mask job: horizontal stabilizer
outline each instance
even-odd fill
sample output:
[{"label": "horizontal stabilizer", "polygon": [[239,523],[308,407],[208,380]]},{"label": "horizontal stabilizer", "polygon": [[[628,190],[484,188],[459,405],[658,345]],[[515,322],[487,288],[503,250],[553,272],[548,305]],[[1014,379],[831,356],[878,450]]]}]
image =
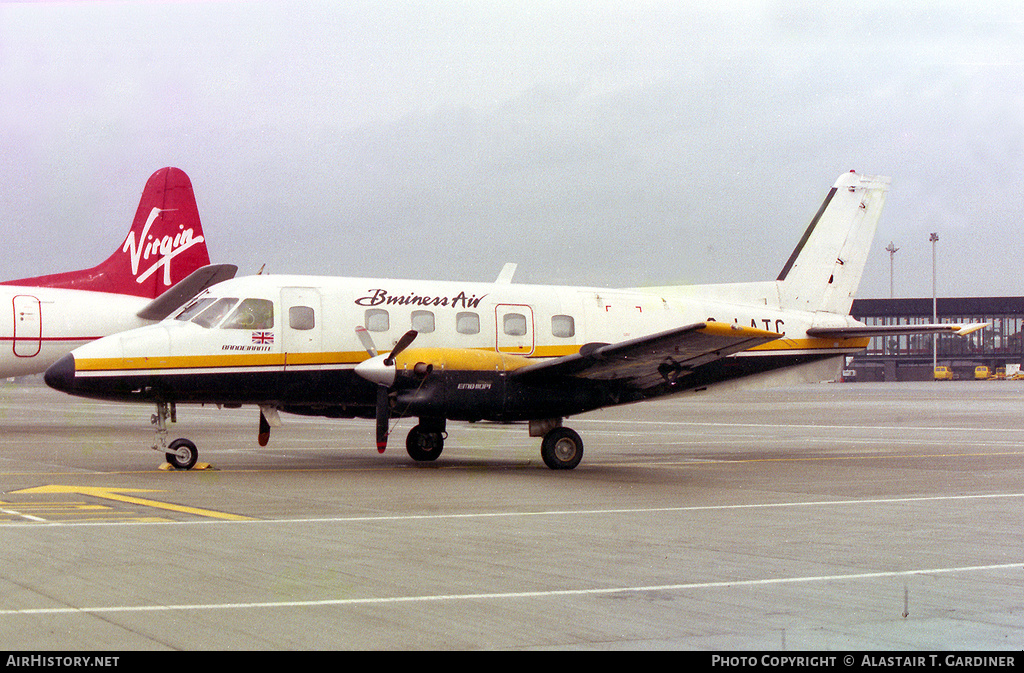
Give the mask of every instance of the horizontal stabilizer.
[{"label": "horizontal stabilizer", "polygon": [[190,299],[214,284],[233,278],[237,270],[237,266],[228,264],[206,265],[196,270],[159,296],[137,313],[138,317],[148,320],[163,320]]},{"label": "horizontal stabilizer", "polygon": [[919,334],[950,333],[964,336],[983,328],[990,323],[954,324],[952,323],[938,323],[934,324],[858,326],[830,327],[811,328],[806,331],[808,336],[819,338],[846,338],[892,336]]}]

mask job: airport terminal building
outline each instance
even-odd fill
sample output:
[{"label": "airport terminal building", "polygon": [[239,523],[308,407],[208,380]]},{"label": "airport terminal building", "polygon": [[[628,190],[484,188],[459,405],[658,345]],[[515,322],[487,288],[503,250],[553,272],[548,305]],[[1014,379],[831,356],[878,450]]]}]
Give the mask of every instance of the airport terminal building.
[{"label": "airport terminal building", "polygon": [[[953,323],[989,322],[985,328],[965,337],[950,335],[921,335],[873,338],[865,352],[855,357],[847,369],[856,381],[886,381],[929,380],[933,378],[933,338],[937,338],[937,364],[951,367],[959,379],[974,379],[976,366],[983,365],[993,371],[1008,364],[1024,364],[1024,338],[1021,331],[1024,326],[1024,297],[978,297],[974,298],[938,298],[936,302],[937,321]],[[868,325],[909,325],[933,322],[933,300],[929,298],[906,298],[902,299],[860,299],[854,301],[851,312],[854,317]]]}]

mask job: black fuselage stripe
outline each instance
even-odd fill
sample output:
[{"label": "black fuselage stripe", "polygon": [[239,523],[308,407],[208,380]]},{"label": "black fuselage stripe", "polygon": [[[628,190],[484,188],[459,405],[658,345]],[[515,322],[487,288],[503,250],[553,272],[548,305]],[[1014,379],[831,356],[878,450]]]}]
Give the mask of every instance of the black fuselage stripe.
[{"label": "black fuselage stripe", "polygon": [[[417,408],[403,406],[394,412],[395,416],[424,414],[458,420],[479,420],[512,421],[575,415],[590,410],[691,390],[728,380],[840,356],[831,352],[782,356],[774,355],[722,359],[697,368],[689,374],[641,389],[627,381],[592,381],[568,376],[538,384],[522,384],[491,372],[450,371],[447,377],[434,380],[429,376],[418,389],[400,385],[399,396],[412,395],[407,401],[414,401],[422,393]],[[76,377],[75,395],[111,400],[139,402],[161,401],[183,403],[274,404],[291,413],[332,417],[373,417],[377,386],[359,377],[352,369],[223,373],[199,372],[158,375],[150,372],[110,373],[101,378]]]}]

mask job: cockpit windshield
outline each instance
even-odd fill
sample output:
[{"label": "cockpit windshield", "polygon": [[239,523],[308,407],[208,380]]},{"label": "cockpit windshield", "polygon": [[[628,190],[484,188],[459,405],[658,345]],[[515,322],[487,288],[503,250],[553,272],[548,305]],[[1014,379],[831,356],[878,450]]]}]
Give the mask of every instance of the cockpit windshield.
[{"label": "cockpit windshield", "polygon": [[196,299],[187,305],[175,316],[175,320],[184,321],[190,320],[212,303],[215,299],[208,297]]},{"label": "cockpit windshield", "polygon": [[[239,303],[237,298],[219,298],[204,297],[195,300],[184,308],[174,319],[182,321],[190,321],[205,328],[213,328],[218,326],[222,329],[246,329],[261,330],[272,329],[274,324],[273,302],[265,299],[246,299]],[[229,312],[230,316],[225,320]]]},{"label": "cockpit windshield", "polygon": [[238,302],[238,298],[222,298],[216,300],[207,308],[199,313],[191,321],[203,327],[210,328],[216,326],[224,317],[234,305]]},{"label": "cockpit windshield", "polygon": [[273,307],[273,301],[262,299],[245,299],[241,303],[220,327],[222,329],[243,329],[264,330],[273,328],[274,324]]}]

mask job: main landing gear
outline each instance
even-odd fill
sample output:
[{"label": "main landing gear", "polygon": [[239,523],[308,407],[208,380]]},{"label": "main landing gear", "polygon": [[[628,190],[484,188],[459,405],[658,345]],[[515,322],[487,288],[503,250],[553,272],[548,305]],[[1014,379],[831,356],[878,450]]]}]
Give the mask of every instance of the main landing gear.
[{"label": "main landing gear", "polygon": [[[529,422],[530,436],[542,438],[541,455],[544,462],[551,470],[572,470],[580,463],[583,455],[583,443],[578,433],[561,425],[561,418]],[[155,427],[156,438],[152,449],[164,452],[167,462],[177,470],[191,470],[197,464],[198,452],[196,445],[188,439],[179,438],[167,443],[167,421],[176,422],[176,409],[174,403],[158,402],[156,413],[151,416],[151,422]],[[421,418],[419,423],[407,434],[406,447],[409,457],[418,462],[430,462],[436,460],[442,453],[447,436],[445,419]],[[263,438],[264,432],[269,435],[269,426],[274,424],[275,418],[267,422],[261,409],[261,445],[265,445]]]},{"label": "main landing gear", "polygon": [[165,458],[175,469],[188,470],[195,466],[198,458],[198,451],[196,445],[189,440],[180,437],[167,444],[167,419],[176,422],[176,408],[174,403],[156,402],[157,412],[151,416],[151,424],[156,426],[156,438],[152,449],[165,452]]},{"label": "main landing gear", "polygon": [[442,452],[444,441],[447,437],[445,429],[445,420],[425,419],[420,418],[420,423],[407,434],[406,445],[407,451],[410,457],[419,462],[427,462],[436,460]]},{"label": "main landing gear", "polygon": [[[583,455],[583,443],[578,433],[571,429],[561,425],[561,419],[550,419],[542,421],[530,421],[530,435],[543,437],[541,448],[541,455],[544,462],[551,470],[571,470],[580,463]],[[447,434],[444,419],[432,419],[420,418],[420,423],[409,432],[406,441],[407,452],[411,458],[419,462],[428,462],[436,460],[441,454]]]},{"label": "main landing gear", "polygon": [[543,461],[551,470],[571,470],[579,464],[583,455],[583,444],[579,434],[569,428],[559,426],[547,432],[542,441],[541,453]]},{"label": "main landing gear", "polygon": [[581,461],[583,454],[583,443],[578,433],[569,428],[562,426],[562,418],[533,420],[529,421],[529,433],[531,437],[542,437],[541,455],[544,462],[551,470],[570,470],[575,468]]}]

